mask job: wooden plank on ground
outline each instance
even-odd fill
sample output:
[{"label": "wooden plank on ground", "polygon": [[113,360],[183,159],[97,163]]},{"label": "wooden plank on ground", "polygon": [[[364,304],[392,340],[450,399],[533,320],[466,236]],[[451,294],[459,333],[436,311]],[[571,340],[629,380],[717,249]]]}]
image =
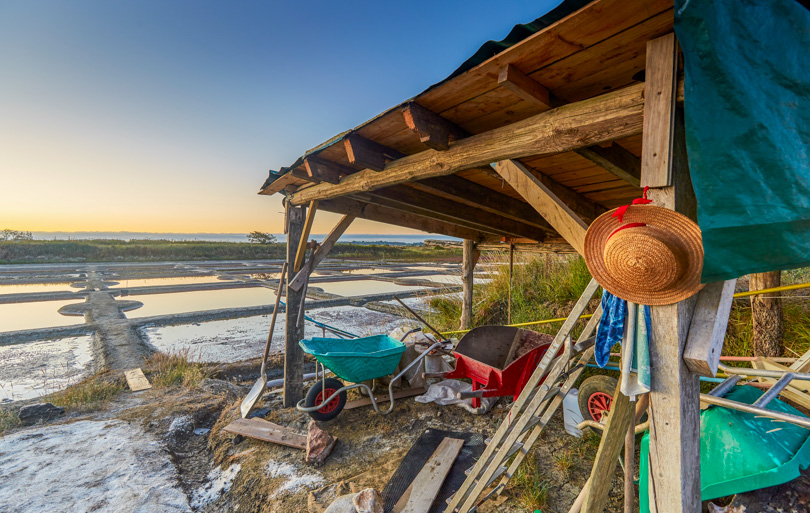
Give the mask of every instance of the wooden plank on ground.
[{"label": "wooden plank on ground", "polygon": [[725,336],[736,283],[736,279],[721,282],[709,283],[698,294],[696,307],[692,317],[683,358],[690,370],[695,373],[705,376],[716,376]]},{"label": "wooden plank on ground", "polygon": [[677,54],[677,43],[674,32],[664,36],[647,42],[644,120],[643,124],[644,142],[642,150],[642,167],[641,186],[664,187],[672,185],[672,168],[673,134],[675,115],[676,89],[678,59]]},{"label": "wooden plank on ground", "polygon": [[130,390],[134,392],[153,388],[152,386],[140,368],[136,368],[125,371],[125,377]]},{"label": "wooden plank on ground", "polygon": [[566,204],[521,163],[514,160],[498,161],[494,166],[495,170],[533,207],[538,211],[541,215],[578,253],[583,254],[584,240],[588,225]]},{"label": "wooden plank on ground", "polygon": [[[410,397],[423,394],[427,390],[423,387],[416,388],[397,391],[393,395],[395,400],[398,399]],[[354,400],[346,403],[343,409],[346,410],[371,405],[371,398],[364,398],[362,399]],[[384,403],[389,401],[389,393],[384,393],[386,394],[375,395],[375,397],[377,404]]]},{"label": "wooden plank on ground", "polygon": [[392,513],[427,513],[431,507],[445,479],[464,444],[464,439],[444,438],[438,447],[392,510]]},{"label": "wooden plank on ground", "polygon": [[225,431],[260,440],[274,443],[302,450],[306,450],[307,444],[307,436],[295,433],[281,426],[256,417],[248,419],[238,419],[224,428]]},{"label": "wooden plank on ground", "polygon": [[790,365],[790,369],[794,371],[801,372],[806,372],[810,371],[810,349],[800,357],[800,358]]}]

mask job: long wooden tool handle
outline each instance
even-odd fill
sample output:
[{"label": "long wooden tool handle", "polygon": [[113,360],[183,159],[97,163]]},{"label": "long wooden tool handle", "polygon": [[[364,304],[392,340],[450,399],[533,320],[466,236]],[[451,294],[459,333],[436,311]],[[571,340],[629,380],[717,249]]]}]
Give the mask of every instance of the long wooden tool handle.
[{"label": "long wooden tool handle", "polygon": [[280,300],[286,277],[287,264],[286,260],[283,265],[279,281],[275,304],[271,319],[271,323],[263,356],[262,365],[264,365],[268,357],[275,325],[278,309],[280,305]]},{"label": "long wooden tool handle", "polygon": [[439,331],[434,328],[417,314],[410,308],[401,300],[397,296],[393,296],[395,300],[399,302],[407,311],[426,326],[432,331],[437,334],[440,340],[447,340]]}]

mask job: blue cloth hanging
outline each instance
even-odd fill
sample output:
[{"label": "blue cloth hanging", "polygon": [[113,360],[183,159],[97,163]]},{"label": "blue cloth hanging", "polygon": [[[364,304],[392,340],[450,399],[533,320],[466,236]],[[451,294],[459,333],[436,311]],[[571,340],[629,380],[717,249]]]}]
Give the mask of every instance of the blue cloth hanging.
[{"label": "blue cloth hanging", "polygon": [[601,368],[607,364],[610,354],[610,349],[616,344],[621,342],[624,332],[625,320],[627,316],[627,302],[605,290],[604,289],[601,304],[603,312],[598,326],[595,344],[595,358],[597,365]]}]

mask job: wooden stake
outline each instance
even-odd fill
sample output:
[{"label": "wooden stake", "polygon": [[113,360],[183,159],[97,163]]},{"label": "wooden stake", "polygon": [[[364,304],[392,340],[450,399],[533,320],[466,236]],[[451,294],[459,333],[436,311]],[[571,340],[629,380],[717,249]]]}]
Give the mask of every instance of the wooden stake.
[{"label": "wooden stake", "polygon": [[463,243],[462,286],[463,284],[462,299],[462,308],[460,324],[460,329],[469,329],[471,325],[472,319],[473,292],[474,278],[474,269],[480,255],[480,252],[476,249],[474,241],[465,239]]},{"label": "wooden stake", "polygon": [[306,251],[307,241],[314,221],[314,217],[318,207],[318,200],[314,200],[310,202],[300,241],[297,248],[297,252],[295,258],[293,273],[299,272],[303,263]]},{"label": "wooden stake", "polygon": [[508,300],[507,323],[510,324],[512,323],[512,303],[513,281],[514,250],[514,243],[510,242],[509,249],[509,283]]},{"label": "wooden stake", "polygon": [[[303,397],[303,352],[298,343],[303,335],[303,330],[298,326],[297,319],[300,304],[304,299],[302,293],[287,287],[286,292],[285,325],[285,349],[283,403],[283,407],[294,407]],[[291,263],[296,260],[297,250],[306,239],[302,237],[304,226],[304,208],[288,205],[287,261],[288,265],[286,280],[289,284],[294,279],[294,273]]]}]

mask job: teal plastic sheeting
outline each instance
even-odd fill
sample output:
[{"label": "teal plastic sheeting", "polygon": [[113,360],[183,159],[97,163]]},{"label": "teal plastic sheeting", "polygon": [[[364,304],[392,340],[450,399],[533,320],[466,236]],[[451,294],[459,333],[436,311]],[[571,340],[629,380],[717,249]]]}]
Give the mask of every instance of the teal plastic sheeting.
[{"label": "teal plastic sheeting", "polygon": [[[700,422],[701,500],[708,500],[785,483],[798,477],[810,462],[810,430],[785,422],[774,421],[768,418],[717,406],[711,406],[701,413]],[[648,479],[649,433],[643,437],[641,447],[639,489],[640,513],[649,513],[649,483]],[[753,404],[764,392],[750,386],[737,386],[724,397],[728,399],[747,404]],[[802,412],[775,398],[765,407],[769,410],[803,416]]]},{"label": "teal plastic sheeting", "polygon": [[709,282],[733,278],[749,273],[810,266],[810,67],[808,57],[810,46],[810,12],[794,0],[675,0],[675,30],[684,54],[686,137],[690,169],[698,204],[698,221],[702,230],[705,256],[702,281]]}]

